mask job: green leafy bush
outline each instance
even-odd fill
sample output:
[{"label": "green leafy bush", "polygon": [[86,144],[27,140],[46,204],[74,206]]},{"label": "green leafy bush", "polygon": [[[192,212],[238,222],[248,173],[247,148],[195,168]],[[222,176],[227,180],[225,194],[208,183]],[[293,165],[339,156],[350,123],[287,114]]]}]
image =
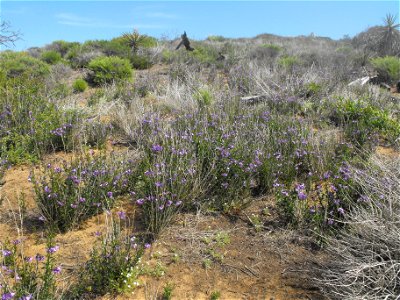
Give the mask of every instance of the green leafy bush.
[{"label": "green leafy bush", "polygon": [[208,45],[197,45],[194,51],[190,52],[189,55],[194,58],[201,63],[206,64],[215,64],[219,55],[217,49]]},{"label": "green leafy bush", "polygon": [[0,72],[7,78],[13,78],[22,76],[28,78],[34,78],[43,80],[50,72],[49,66],[45,63],[38,59],[34,58],[23,52],[11,52],[7,51],[0,53]]},{"label": "green leafy bush", "polygon": [[57,40],[59,41],[55,41],[45,47],[46,50],[51,51],[55,51],[61,54],[62,57],[66,57],[65,56],[71,49],[76,48],[80,46],[80,43],[76,42],[69,42],[62,40]]},{"label": "green leafy bush", "polygon": [[299,64],[299,59],[295,56],[282,56],[284,57],[280,57],[278,61],[278,65],[279,65],[287,70],[293,71],[293,68],[297,65]]},{"label": "green leafy bush", "polygon": [[399,57],[391,56],[387,56],[385,57],[381,57],[375,58],[371,60],[371,63],[378,72],[383,77],[390,82],[394,83],[400,80],[400,59]]},{"label": "green leafy bush", "polygon": [[130,61],[134,69],[142,70],[150,68],[152,65],[152,64],[148,57],[140,55],[132,55],[134,56],[130,56]]},{"label": "green leafy bush", "polygon": [[99,85],[109,83],[118,82],[131,79],[132,77],[133,71],[130,65],[130,62],[126,59],[122,59],[118,57],[99,57],[94,59],[90,62],[88,67],[92,72],[90,78],[94,84]]},{"label": "green leafy bush", "polygon": [[77,92],[83,92],[87,89],[88,85],[86,81],[85,80],[80,78],[80,79],[75,80],[72,86],[74,91]]},{"label": "green leafy bush", "polygon": [[47,63],[52,65],[57,63],[61,61],[62,57],[60,53],[56,51],[50,50],[51,51],[46,51],[41,54],[41,60],[42,60]]},{"label": "green leafy bush", "polygon": [[361,147],[367,144],[376,143],[376,137],[381,138],[391,143],[393,143],[400,135],[400,123],[394,119],[386,112],[360,100],[344,99],[339,99],[334,118],[343,126],[344,126],[346,137],[352,141],[356,146]]}]

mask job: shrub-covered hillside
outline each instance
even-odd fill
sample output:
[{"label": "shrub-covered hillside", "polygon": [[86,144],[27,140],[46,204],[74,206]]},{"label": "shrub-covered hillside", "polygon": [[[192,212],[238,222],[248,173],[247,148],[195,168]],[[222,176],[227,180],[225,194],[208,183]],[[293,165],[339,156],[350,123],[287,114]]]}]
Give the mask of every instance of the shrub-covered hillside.
[{"label": "shrub-covered hillside", "polygon": [[190,40],[191,49],[176,48],[181,40],[157,39],[135,31],[109,40],[92,40],[81,43],[59,40],[43,47],[19,52],[0,51],[0,216],[0,293],[3,299],[256,299],[396,299],[400,294],[398,244],[398,196],[400,145],[400,34],[391,22],[368,29],[351,39],[334,40],[317,36],[281,37],[265,33],[249,39],[232,39],[213,35],[202,41]]}]

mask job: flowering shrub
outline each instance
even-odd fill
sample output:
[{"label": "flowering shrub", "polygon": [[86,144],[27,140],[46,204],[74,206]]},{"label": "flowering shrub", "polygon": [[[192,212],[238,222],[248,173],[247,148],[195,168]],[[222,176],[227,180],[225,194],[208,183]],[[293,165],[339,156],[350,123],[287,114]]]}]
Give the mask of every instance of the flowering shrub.
[{"label": "flowering shrub", "polygon": [[42,177],[36,178],[34,173],[31,179],[34,185],[36,200],[44,221],[51,227],[64,232],[70,229],[89,217],[94,215],[105,209],[111,208],[115,201],[116,197],[127,191],[127,176],[132,171],[124,166],[129,163],[119,160],[114,157],[107,161],[104,155],[97,156],[88,155],[74,161],[70,164],[65,163],[61,166],[53,166],[49,164],[44,168]]},{"label": "flowering shrub", "polygon": [[309,131],[307,125],[297,121],[287,121],[271,116],[268,112],[240,114],[238,111],[230,112],[220,107],[218,112],[200,109],[197,114],[179,115],[168,126],[156,118],[147,116],[143,119],[140,132],[136,135],[142,137],[139,141],[144,154],[133,189],[136,203],[143,208],[145,222],[151,232],[156,234],[169,223],[174,214],[182,208],[189,209],[200,206],[205,206],[209,209],[233,213],[239,212],[251,199],[254,194],[261,194],[271,190],[275,181],[283,182],[288,185],[318,168],[319,163],[312,159],[313,154]]},{"label": "flowering shrub", "polygon": [[357,198],[357,192],[353,183],[349,168],[347,164],[343,163],[335,173],[328,171],[318,178],[309,178],[307,183],[295,183],[289,186],[277,183],[274,184],[276,197],[283,216],[290,222],[297,225],[312,225],[320,230],[332,228],[339,224],[337,221],[343,220],[346,214],[355,203],[349,199]]},{"label": "flowering shrub", "polygon": [[47,249],[45,255],[37,254],[33,258],[23,255],[23,241],[19,240],[2,244],[0,282],[0,291],[1,299],[17,299],[28,300],[32,299],[45,300],[60,299],[56,294],[56,276],[62,272],[62,268],[55,265],[54,253],[60,248],[54,245],[50,234],[47,243]]},{"label": "flowering shrub", "polygon": [[[76,299],[84,295],[102,295],[108,293],[123,293],[132,291],[140,285],[138,277],[141,271],[140,264],[141,257],[145,248],[150,246],[148,245],[144,246],[137,236],[125,234],[121,227],[121,220],[116,221],[112,221],[112,225],[109,230],[103,238],[100,245],[96,245],[93,249],[89,260],[81,270],[78,284],[74,287],[70,293],[69,298]],[[122,219],[120,214],[119,219]]]},{"label": "flowering shrub", "polygon": [[65,150],[71,135],[71,128],[76,119],[76,115],[70,112],[62,113],[54,104],[49,102],[45,99],[43,83],[36,80],[30,80],[21,78],[0,82],[0,124],[0,157],[7,157],[10,163],[17,163],[28,160],[36,160],[42,155],[47,152],[61,149]]}]

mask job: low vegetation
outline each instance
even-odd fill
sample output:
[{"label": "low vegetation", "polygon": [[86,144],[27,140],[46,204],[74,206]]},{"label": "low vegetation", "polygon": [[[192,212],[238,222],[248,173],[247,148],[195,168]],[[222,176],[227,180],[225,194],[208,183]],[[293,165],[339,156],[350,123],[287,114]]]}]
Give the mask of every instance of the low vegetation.
[{"label": "low vegetation", "polygon": [[[21,239],[0,242],[1,254],[0,293],[3,299],[86,299],[97,296],[130,293],[142,285],[141,278],[150,274],[165,274],[165,267],[157,264],[152,272],[140,261],[164,232],[185,214],[227,216],[232,223],[243,218],[258,236],[266,231],[263,216],[270,213],[245,215],[246,209],[257,204],[263,198],[270,198],[280,227],[311,237],[321,251],[331,253],[333,258],[314,271],[322,276],[315,280],[324,294],[335,299],[394,299],[400,292],[398,286],[398,194],[399,178],[398,165],[376,159],[376,148],[384,147],[396,153],[400,150],[400,100],[397,95],[374,85],[347,86],[356,75],[363,78],[365,68],[379,73],[387,84],[394,86],[399,79],[398,32],[388,37],[391,47],[373,44],[369,30],[352,39],[334,40],[314,36],[290,38],[262,35],[249,39],[234,40],[218,36],[210,36],[204,41],[193,41],[194,51],[177,50],[169,41],[159,40],[134,31],[108,41],[98,40],[75,43],[60,41],[24,52],[2,51],[0,57],[0,184],[7,171],[22,165],[31,170],[29,178],[34,207],[28,214],[36,219],[38,229],[47,240],[45,252],[34,257],[25,256]],[[85,228],[86,222],[106,216],[104,232],[96,232],[97,240],[86,262],[74,267],[70,287],[62,286],[57,278],[63,271],[54,238]],[[203,238],[203,266],[206,271],[215,263],[223,265],[225,248],[234,241],[227,232]],[[162,299],[174,299],[175,285],[169,282],[164,288]],[[210,291],[210,300],[224,297],[224,291]],[[19,234],[28,229],[22,220],[17,226]],[[60,153],[69,159],[57,159]],[[25,211],[22,200],[19,210]]]}]

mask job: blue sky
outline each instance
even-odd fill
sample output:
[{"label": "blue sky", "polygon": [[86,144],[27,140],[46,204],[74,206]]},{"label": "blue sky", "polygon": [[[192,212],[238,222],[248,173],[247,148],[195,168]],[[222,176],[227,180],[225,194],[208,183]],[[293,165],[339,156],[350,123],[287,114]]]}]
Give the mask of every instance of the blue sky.
[{"label": "blue sky", "polygon": [[32,1],[0,0],[0,15],[2,20],[9,21],[14,29],[23,33],[23,40],[16,43],[15,51],[35,46],[42,46],[56,40],[77,41],[81,42],[90,39],[110,39],[136,28],[142,33],[158,37],[165,36],[169,38],[177,38],[185,29],[190,38],[203,39],[210,35],[222,35],[228,37],[250,37],[263,33],[269,33],[286,36],[308,35],[312,32],[316,35],[340,39],[346,34],[353,36],[371,26],[382,24],[382,20],[387,13],[399,15],[399,1],[79,1]]}]

